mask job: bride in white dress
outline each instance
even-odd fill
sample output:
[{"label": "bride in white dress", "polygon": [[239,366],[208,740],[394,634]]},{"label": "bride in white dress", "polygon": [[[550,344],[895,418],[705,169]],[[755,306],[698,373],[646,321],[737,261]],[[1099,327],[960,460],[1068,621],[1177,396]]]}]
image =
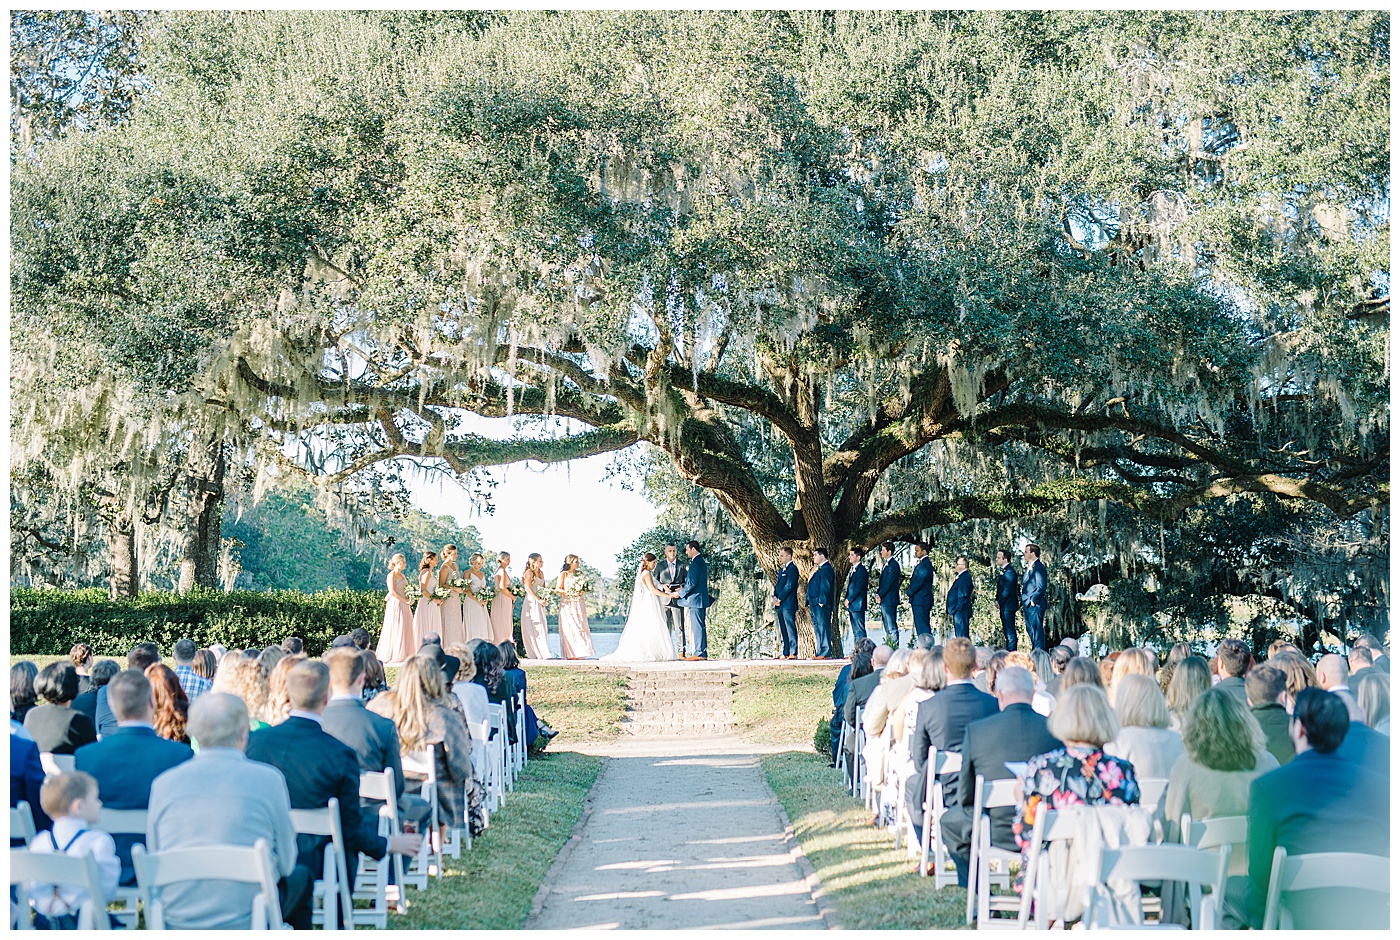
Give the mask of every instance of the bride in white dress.
[{"label": "bride in white dress", "polygon": [[677,657],[665,613],[665,600],[670,595],[657,587],[651,575],[657,561],[654,554],[646,552],[638,570],[627,620],[616,651],[602,659],[611,661],[634,662],[674,661]]}]

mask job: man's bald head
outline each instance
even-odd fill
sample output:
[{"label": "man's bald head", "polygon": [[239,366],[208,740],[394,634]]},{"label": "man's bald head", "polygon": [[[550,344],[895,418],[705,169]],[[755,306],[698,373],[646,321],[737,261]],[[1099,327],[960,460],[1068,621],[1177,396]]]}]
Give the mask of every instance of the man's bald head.
[{"label": "man's bald head", "polygon": [[1349,675],[1349,671],[1346,660],[1338,654],[1327,654],[1320,659],[1315,668],[1316,674],[1321,685],[1326,689],[1331,690],[1340,686],[1344,686]]},{"label": "man's bald head", "polygon": [[881,644],[875,650],[872,655],[872,663],[875,669],[882,669],[889,661],[893,652],[887,645]]}]

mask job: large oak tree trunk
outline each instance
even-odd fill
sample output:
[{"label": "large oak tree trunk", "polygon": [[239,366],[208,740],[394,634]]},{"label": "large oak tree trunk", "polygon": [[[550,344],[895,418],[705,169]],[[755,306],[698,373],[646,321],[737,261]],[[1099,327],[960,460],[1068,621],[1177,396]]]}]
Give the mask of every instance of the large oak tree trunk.
[{"label": "large oak tree trunk", "polygon": [[111,567],[111,575],[109,583],[109,599],[114,600],[125,597],[135,597],[138,592],[138,554],[134,521],[130,512],[125,512],[112,519],[108,526],[108,543]]},{"label": "large oak tree trunk", "polygon": [[222,441],[215,440],[191,448],[184,475],[186,521],[182,541],[177,589],[181,595],[196,587],[218,588],[218,561],[221,537],[221,515],[226,464]]}]

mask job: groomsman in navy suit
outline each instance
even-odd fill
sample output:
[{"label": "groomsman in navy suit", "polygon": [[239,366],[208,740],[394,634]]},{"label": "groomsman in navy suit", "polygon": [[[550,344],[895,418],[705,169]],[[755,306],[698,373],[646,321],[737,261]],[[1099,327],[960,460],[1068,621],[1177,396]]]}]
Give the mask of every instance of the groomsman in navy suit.
[{"label": "groomsman in navy suit", "polygon": [[1009,550],[997,550],[996,561],[999,571],[997,579],[996,600],[1006,641],[1006,648],[1008,652],[1017,650],[1016,610],[1019,605],[1018,575],[1010,559]]},{"label": "groomsman in navy suit", "polygon": [[846,594],[844,605],[848,613],[854,641],[866,638],[865,625],[869,576],[868,568],[863,564],[864,550],[853,546],[849,553],[851,571],[846,584]]},{"label": "groomsman in navy suit", "polygon": [[1025,547],[1023,555],[1026,567],[1022,585],[1021,597],[1027,633],[1033,649],[1046,649],[1046,641],[1043,623],[1047,602],[1048,586],[1048,576],[1045,566],[1040,560],[1040,547],[1032,543]]},{"label": "groomsman in navy suit", "polygon": [[959,556],[955,562],[957,574],[949,590],[946,601],[946,611],[952,619],[955,637],[970,637],[970,621],[973,610],[973,582],[968,566],[967,556]]},{"label": "groomsman in navy suit", "polygon": [[834,572],[827,559],[826,548],[815,548],[813,552],[813,559],[817,566],[807,583],[806,596],[816,640],[816,659],[830,659],[830,631],[834,593]]},{"label": "groomsman in navy suit", "polygon": [[800,575],[797,567],[793,561],[793,551],[789,546],[783,546],[780,550],[780,565],[773,593],[776,618],[782,640],[782,659],[797,659],[798,642],[796,625],[797,599]]},{"label": "groomsman in navy suit", "polygon": [[884,542],[880,549],[882,565],[877,591],[877,598],[879,603],[884,631],[886,635],[898,638],[897,618],[899,603],[899,593],[902,577],[901,568],[894,556],[895,546],[893,542]]},{"label": "groomsman in navy suit", "polygon": [[914,553],[917,560],[911,576],[907,593],[911,603],[915,634],[931,634],[930,617],[933,600],[933,569],[926,543],[919,541],[914,543]]}]

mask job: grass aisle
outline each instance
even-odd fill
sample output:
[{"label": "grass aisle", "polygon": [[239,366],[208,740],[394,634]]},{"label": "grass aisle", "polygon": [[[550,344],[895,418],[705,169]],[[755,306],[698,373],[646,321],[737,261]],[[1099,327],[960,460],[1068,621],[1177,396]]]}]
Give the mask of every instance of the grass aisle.
[{"label": "grass aisle", "polygon": [[817,721],[832,716],[831,691],[841,664],[835,664],[829,669],[792,669],[753,667],[739,671],[733,689],[731,709],[738,730],[754,743],[812,747]]},{"label": "grass aisle", "polygon": [[966,891],[955,887],[934,891],[930,880],[917,876],[904,848],[894,849],[892,837],[883,829],[870,828],[864,803],[851,797],[825,759],[812,753],[787,752],[763,756],[760,760],[769,784],[790,818],[796,835],[843,927],[850,929],[951,929],[964,927]]},{"label": "grass aisle", "polygon": [[407,916],[390,918],[390,929],[517,929],[522,926],[540,884],[582,814],[584,801],[602,766],[602,758],[562,750],[529,762],[501,811],[492,815],[490,827],[460,859],[444,858],[444,878],[430,882],[427,892],[409,891]]}]

